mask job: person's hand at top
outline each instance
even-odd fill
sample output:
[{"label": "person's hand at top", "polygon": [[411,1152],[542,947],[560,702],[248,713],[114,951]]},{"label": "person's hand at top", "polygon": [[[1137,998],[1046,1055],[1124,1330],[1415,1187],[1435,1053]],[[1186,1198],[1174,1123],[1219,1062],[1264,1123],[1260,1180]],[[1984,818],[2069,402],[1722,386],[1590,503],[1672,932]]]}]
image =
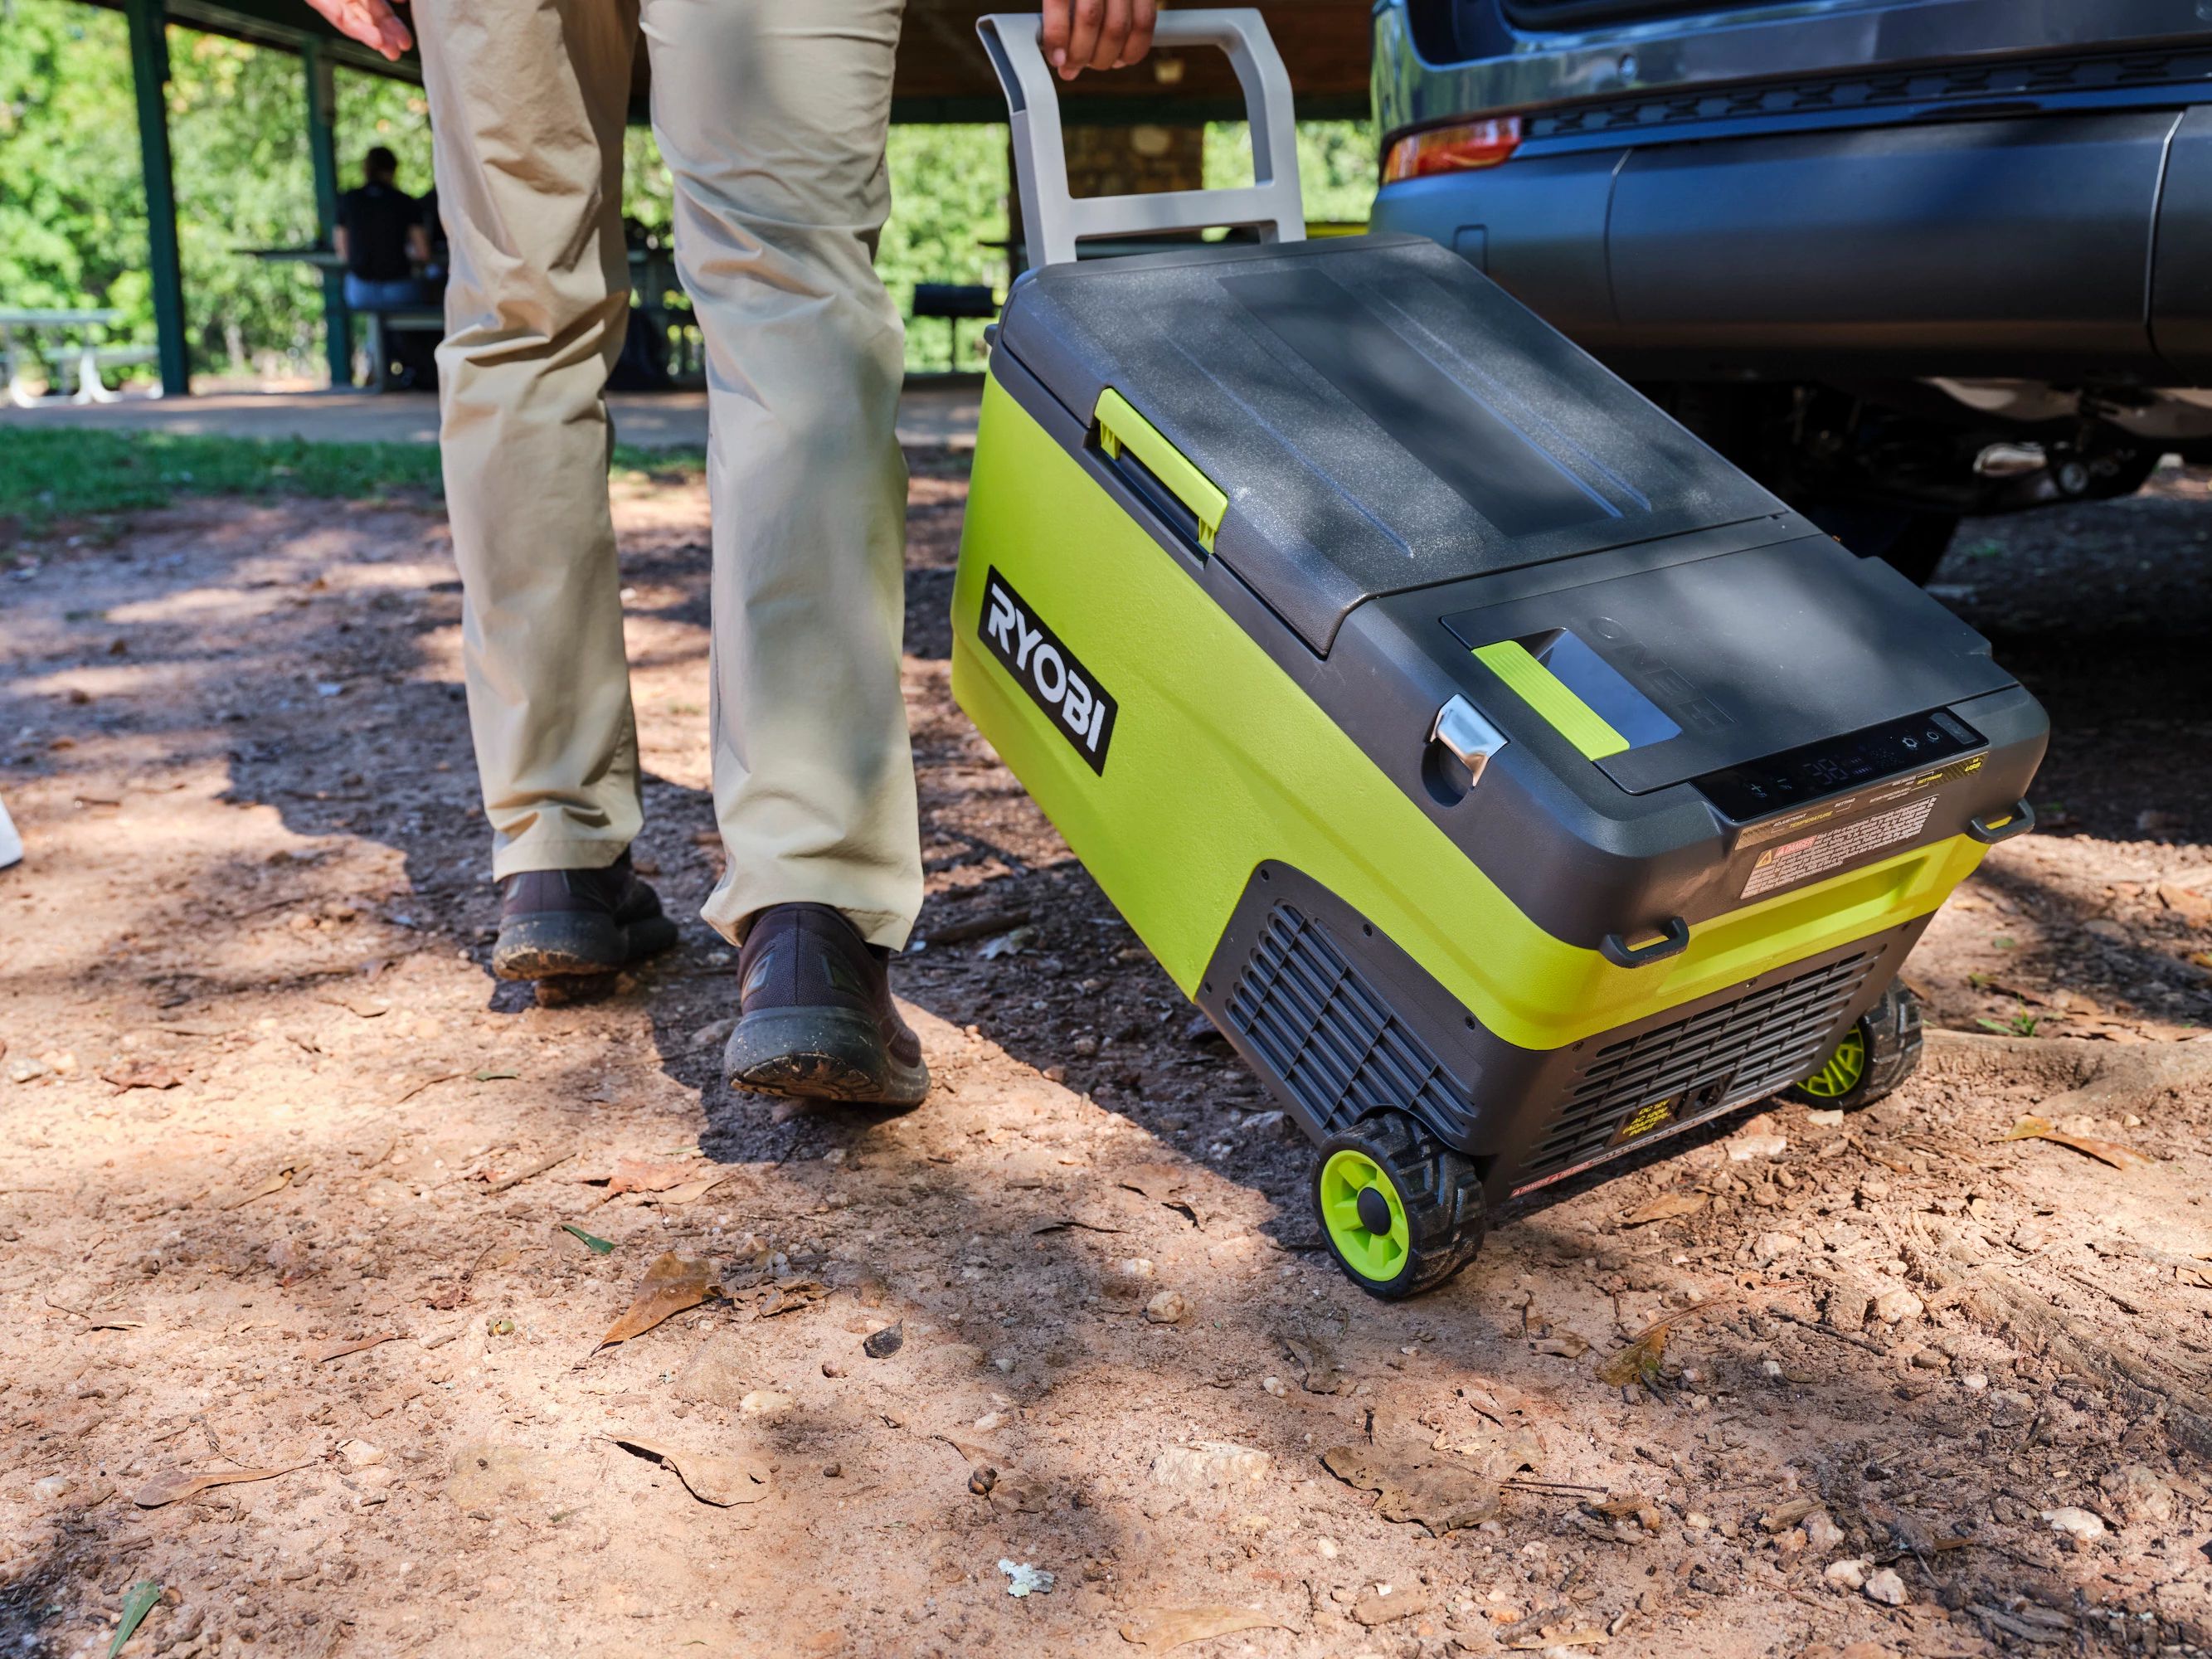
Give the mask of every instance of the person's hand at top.
[{"label": "person's hand at top", "polygon": [[1156,0],[1042,0],[1042,46],[1048,61],[1063,80],[1073,80],[1085,68],[1102,70],[1127,66],[1141,60],[1151,49],[1157,12]]},{"label": "person's hand at top", "polygon": [[411,33],[386,0],[307,0],[307,3],[343,34],[373,49],[389,60],[395,61],[414,44]]}]

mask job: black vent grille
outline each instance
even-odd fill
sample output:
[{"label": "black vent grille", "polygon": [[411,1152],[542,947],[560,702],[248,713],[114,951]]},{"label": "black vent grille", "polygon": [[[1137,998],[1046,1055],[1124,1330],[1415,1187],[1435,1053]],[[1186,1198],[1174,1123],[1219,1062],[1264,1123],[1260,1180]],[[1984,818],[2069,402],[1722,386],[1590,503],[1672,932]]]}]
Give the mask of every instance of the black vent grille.
[{"label": "black vent grille", "polygon": [[1601,1155],[1631,1115],[1659,1103],[1676,1101],[1673,1121],[1683,1123],[1773,1092],[1811,1072],[1842,1013],[1871,971],[1876,955],[1862,951],[1679,1020],[1601,1048],[1521,1172],[1517,1186],[1524,1188]]},{"label": "black vent grille", "polygon": [[1338,951],[1322,927],[1291,905],[1274,907],[1228,1002],[1228,1020],[1284,1084],[1295,1100],[1328,1133],[1342,1128],[1378,1104],[1410,1109],[1437,1128],[1457,1127],[1468,1121],[1468,1095],[1417,1036],[1397,1019]]}]

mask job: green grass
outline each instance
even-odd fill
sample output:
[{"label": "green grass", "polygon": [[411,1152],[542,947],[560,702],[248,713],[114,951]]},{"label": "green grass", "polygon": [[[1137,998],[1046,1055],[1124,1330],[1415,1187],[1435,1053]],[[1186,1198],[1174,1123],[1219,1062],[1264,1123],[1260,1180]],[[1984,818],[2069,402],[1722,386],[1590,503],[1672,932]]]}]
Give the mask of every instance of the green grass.
[{"label": "green grass", "polygon": [[[326,443],[70,428],[40,431],[15,428],[0,441],[0,519],[35,532],[58,520],[161,507],[182,495],[297,496],[345,499],[442,498],[439,453],[433,444]],[[617,446],[612,467],[658,478],[696,477],[704,462],[698,452],[647,450]]]}]

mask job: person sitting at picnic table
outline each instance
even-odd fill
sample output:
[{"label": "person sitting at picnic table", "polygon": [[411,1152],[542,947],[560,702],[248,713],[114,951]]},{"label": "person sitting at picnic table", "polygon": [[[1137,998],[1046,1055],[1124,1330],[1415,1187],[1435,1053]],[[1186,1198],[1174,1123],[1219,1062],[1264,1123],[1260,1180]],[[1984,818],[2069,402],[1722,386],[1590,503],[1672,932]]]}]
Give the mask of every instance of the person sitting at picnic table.
[{"label": "person sitting at picnic table", "polygon": [[423,304],[426,295],[416,268],[428,262],[431,251],[420,201],[397,187],[398,161],[392,149],[378,145],[366,153],[363,185],[340,196],[333,240],[335,252],[345,262],[344,297],[349,308],[363,311],[398,310]]}]

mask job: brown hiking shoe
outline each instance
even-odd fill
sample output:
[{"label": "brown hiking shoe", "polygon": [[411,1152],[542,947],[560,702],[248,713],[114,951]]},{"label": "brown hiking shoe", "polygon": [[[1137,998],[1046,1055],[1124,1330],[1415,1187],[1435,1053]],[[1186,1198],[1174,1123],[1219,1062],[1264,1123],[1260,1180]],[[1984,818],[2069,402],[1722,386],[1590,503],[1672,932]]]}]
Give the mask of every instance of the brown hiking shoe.
[{"label": "brown hiking shoe", "polygon": [[521,980],[612,973],[669,948],[678,938],[675,923],[665,915],[653,889],[636,876],[627,848],[613,864],[599,869],[529,872],[506,878],[500,884],[502,911],[492,957],[493,972],[501,979]]},{"label": "brown hiking shoe", "polygon": [[927,1094],[930,1080],[917,1037],[896,1012],[888,984],[888,951],[869,945],[841,913],[825,905],[799,903],[770,907],[755,918],[738,960],[741,1013],[725,1052],[725,1071],[732,1085],[778,1095],[891,1106],[917,1105]]}]

